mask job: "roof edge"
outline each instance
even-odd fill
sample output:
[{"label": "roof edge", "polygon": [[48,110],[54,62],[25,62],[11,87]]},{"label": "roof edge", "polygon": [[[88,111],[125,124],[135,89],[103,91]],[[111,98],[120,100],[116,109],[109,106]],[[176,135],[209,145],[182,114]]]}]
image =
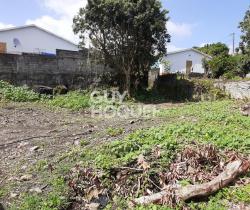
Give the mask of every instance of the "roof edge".
[{"label": "roof edge", "polygon": [[79,46],[75,43],[67,39],[56,34],[45,29],[34,24],[30,24],[30,25],[19,26],[15,27],[11,27],[3,29],[0,29],[0,32],[2,32],[14,30],[20,29],[29,28],[31,27],[36,28],[52,35],[65,41],[76,46],[77,47]]},{"label": "roof edge", "polygon": [[207,57],[211,58],[213,57],[209,55],[198,50],[194,48],[186,48],[188,49],[184,49],[180,50],[167,53],[167,55],[168,55],[184,52],[189,51],[191,51],[189,50],[194,51]]}]

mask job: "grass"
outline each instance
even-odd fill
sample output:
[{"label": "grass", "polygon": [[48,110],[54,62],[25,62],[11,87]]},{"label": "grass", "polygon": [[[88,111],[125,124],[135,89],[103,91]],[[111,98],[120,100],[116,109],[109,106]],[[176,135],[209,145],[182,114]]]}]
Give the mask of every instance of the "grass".
[{"label": "grass", "polygon": [[[26,194],[23,198],[20,209],[47,209],[60,209],[67,204],[67,184],[62,179],[62,174],[67,174],[71,166],[80,162],[82,166],[89,166],[103,171],[105,175],[105,181],[107,185],[113,180],[109,180],[111,169],[118,167],[125,166],[137,160],[138,156],[142,154],[146,156],[151,152],[153,148],[160,147],[162,151],[161,157],[152,164],[149,173],[157,173],[168,167],[174,157],[183,147],[191,142],[195,141],[201,144],[212,144],[221,149],[231,149],[249,155],[250,147],[250,133],[249,128],[250,122],[250,118],[245,117],[240,114],[237,102],[229,100],[222,101],[191,103],[178,107],[169,109],[164,109],[159,112],[159,117],[164,118],[167,123],[161,126],[157,126],[149,129],[138,130],[124,138],[108,143],[89,148],[79,147],[66,154],[63,154],[62,163],[57,168],[55,172],[61,176],[56,176],[50,185],[52,191],[43,197]],[[228,202],[250,204],[250,185],[225,188],[215,195],[210,197],[207,202],[189,203],[189,208],[196,209],[222,210],[227,209]],[[127,199],[118,197],[109,204],[106,209],[111,209],[113,205],[126,209]],[[119,136],[122,131],[118,128],[111,128],[106,130],[109,135]],[[135,209],[171,209],[169,208],[152,205],[148,207],[138,207]],[[44,160],[37,165],[39,171],[45,165]],[[185,179],[182,184],[185,185],[189,183]],[[82,145],[86,145],[84,139]]]}]

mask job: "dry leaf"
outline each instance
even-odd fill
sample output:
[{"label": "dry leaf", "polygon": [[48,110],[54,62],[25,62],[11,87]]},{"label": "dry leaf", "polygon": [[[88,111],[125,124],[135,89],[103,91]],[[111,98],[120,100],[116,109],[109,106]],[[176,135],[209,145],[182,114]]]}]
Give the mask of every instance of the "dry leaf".
[{"label": "dry leaf", "polygon": [[150,164],[144,160],[146,159],[144,157],[142,154],[138,157],[137,162],[139,164],[140,168],[143,168],[143,170],[146,170],[150,168]]}]

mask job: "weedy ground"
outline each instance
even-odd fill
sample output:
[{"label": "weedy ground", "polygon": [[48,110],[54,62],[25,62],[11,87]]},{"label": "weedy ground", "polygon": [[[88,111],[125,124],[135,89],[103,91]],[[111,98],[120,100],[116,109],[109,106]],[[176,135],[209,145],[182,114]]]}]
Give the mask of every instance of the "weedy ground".
[{"label": "weedy ground", "polygon": [[[89,106],[89,97],[86,93],[74,92],[64,96],[59,96],[52,100],[39,98],[28,95],[27,99],[28,103],[14,103],[6,100],[18,101],[22,94],[14,89],[15,98],[1,94],[5,97],[1,104],[1,115],[4,119],[0,128],[4,138],[0,142],[1,164],[0,197],[1,203],[8,206],[8,209],[35,210],[74,209],[89,209],[94,203],[99,203],[99,208],[112,209],[128,209],[131,200],[142,195],[158,192],[166,185],[173,181],[181,185],[202,183],[210,180],[223,170],[224,166],[232,156],[250,157],[250,118],[241,115],[239,109],[244,102],[229,100],[175,104],[163,104],[157,105],[158,111],[157,116],[150,119],[139,118],[135,119],[93,119],[86,111]],[[204,200],[198,200],[186,203],[176,204],[171,203],[165,205],[133,206],[134,209],[200,209],[218,210],[244,208],[250,205],[250,173],[240,179],[235,183]],[[33,175],[30,179],[20,179],[24,175]],[[12,119],[15,115],[19,118]],[[29,137],[38,137],[33,139]]]}]

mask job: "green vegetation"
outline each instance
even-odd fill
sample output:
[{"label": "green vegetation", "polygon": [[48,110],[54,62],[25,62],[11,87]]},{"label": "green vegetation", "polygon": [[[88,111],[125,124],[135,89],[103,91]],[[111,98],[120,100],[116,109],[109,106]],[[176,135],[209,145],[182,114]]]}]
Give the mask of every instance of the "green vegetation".
[{"label": "green vegetation", "polygon": [[[166,24],[168,20],[167,13],[169,12],[163,8],[160,1],[156,0],[142,0],[138,1],[128,0],[100,0],[96,1],[89,1],[86,7],[82,8],[74,19],[74,33],[79,34],[83,45],[84,43],[84,35],[87,32],[95,50],[101,53],[100,57],[100,61],[110,65],[117,71],[117,74],[124,76],[122,82],[118,85],[128,91],[128,95],[131,96],[131,92],[135,90],[140,86],[145,86],[145,80],[151,67],[166,53],[166,42],[171,38],[166,29]],[[100,34],[102,38],[100,40]]]},{"label": "green vegetation", "polygon": [[197,49],[203,52],[204,53],[209,55],[213,57],[216,56],[224,55],[228,55],[229,53],[229,49],[227,45],[223,43],[219,42],[218,43],[208,44],[206,44],[202,47],[194,47]]},{"label": "green vegetation", "polygon": [[[212,144],[221,149],[229,149],[242,152],[244,154],[249,154],[250,148],[250,135],[249,130],[250,118],[245,117],[240,114],[236,102],[229,100],[221,101],[190,103],[174,108],[160,110],[159,117],[166,119],[166,124],[148,129],[138,130],[124,138],[118,140],[93,147],[84,147],[88,144],[86,140],[82,140],[79,147],[75,147],[67,153],[63,154],[59,159],[52,177],[49,182],[49,192],[40,196],[28,193],[23,194],[21,203],[15,204],[22,210],[40,209],[49,210],[60,209],[67,206],[69,201],[69,187],[63,176],[69,174],[69,170],[77,164],[79,164],[83,167],[90,167],[103,172],[102,182],[103,186],[110,187],[112,182],[112,174],[115,169],[121,167],[129,167],[137,162],[138,157],[142,155],[148,160],[150,160],[150,168],[144,176],[151,176],[165,170],[172,161],[176,154],[180,152],[185,146],[196,142],[199,144]],[[249,185],[241,187],[233,187],[225,188],[215,195],[210,197],[207,202],[193,202],[187,205],[193,209],[222,209],[226,209],[227,201],[238,203],[250,203],[249,197],[250,189]],[[122,197],[117,196],[106,208],[111,209],[114,205],[118,208],[127,208],[127,200]],[[36,163],[34,170],[44,173],[44,177],[50,176],[48,171],[43,169],[48,163],[45,159]],[[107,133],[112,136],[118,136],[123,132],[123,128],[107,128]],[[171,209],[166,207],[152,205],[148,207],[138,207],[135,209]],[[129,188],[129,184],[137,182],[137,177],[131,176],[123,185]],[[160,148],[161,152],[160,157],[156,158],[152,156],[155,148]],[[181,180],[180,184],[185,185],[189,184],[189,180]],[[137,195],[141,195],[141,190]]]},{"label": "green vegetation", "polygon": [[218,78],[222,76],[226,78],[227,79],[231,79],[237,76],[242,76],[242,72],[239,67],[240,59],[241,55],[235,55],[233,56],[229,54],[229,49],[226,44],[225,44],[218,42],[219,43],[210,44],[206,44],[205,46],[198,48],[197,46],[196,48],[201,51],[213,57],[212,58],[212,59],[208,61],[209,60],[203,60],[203,65],[207,72],[207,73],[210,72],[212,77],[214,78]]},{"label": "green vegetation", "polygon": [[0,81],[0,100],[8,100],[16,102],[32,102],[40,100],[39,94],[38,94],[31,90],[27,87],[16,87],[6,82],[2,81]]},{"label": "green vegetation", "polygon": [[69,92],[68,94],[64,95],[58,95],[53,98],[54,99],[48,100],[46,102],[47,104],[53,107],[67,108],[73,110],[78,110],[82,109],[87,108],[90,106],[90,97],[88,93],[87,92],[75,91],[73,92]]},{"label": "green vegetation", "polygon": [[68,203],[67,202],[67,186],[63,177],[57,176],[59,177],[53,177],[50,183],[49,183],[52,189],[52,191],[47,194],[45,195],[47,196],[42,196],[35,194],[30,194],[26,193],[22,194],[22,201],[19,203],[14,205],[9,209],[14,210],[18,209],[21,210],[54,210],[61,209],[67,207]]},{"label": "green vegetation", "polygon": [[111,127],[107,129],[107,134],[110,136],[115,137],[121,135],[124,131],[124,129],[122,128],[113,128]]},{"label": "green vegetation", "polygon": [[243,20],[240,24],[240,26],[239,26],[242,32],[243,33],[241,37],[241,41],[239,49],[240,50],[242,55],[240,64],[241,66],[241,68],[244,72],[246,74],[250,72],[250,35],[250,10],[249,8],[246,12],[246,13]]}]

